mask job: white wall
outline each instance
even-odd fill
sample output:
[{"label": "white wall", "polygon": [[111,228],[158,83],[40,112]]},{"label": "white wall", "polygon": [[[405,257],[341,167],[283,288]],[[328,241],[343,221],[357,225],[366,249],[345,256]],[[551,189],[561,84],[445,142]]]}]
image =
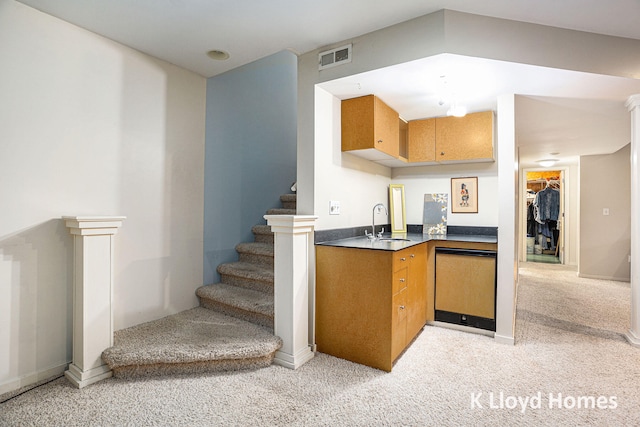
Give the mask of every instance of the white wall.
[{"label": "white wall", "polygon": [[[422,224],[423,220],[424,194],[433,193],[449,193],[449,203],[447,225],[452,226],[483,226],[498,227],[498,194],[497,163],[490,163],[463,164],[402,168],[394,168],[393,173],[393,184],[405,184],[405,200],[407,220],[407,224]],[[451,178],[457,177],[478,177],[478,213],[470,214],[451,213]]]},{"label": "white wall", "polygon": [[[581,171],[580,176],[580,251],[578,275],[582,277],[626,281],[630,281],[631,275],[630,254],[631,246],[631,169],[631,148],[629,144],[612,154],[580,156]],[[608,209],[608,214],[604,214],[603,209]]]},{"label": "white wall", "polygon": [[[317,230],[353,227],[371,224],[373,206],[380,202],[388,205],[388,188],[392,169],[341,151],[341,111],[340,100],[321,88],[315,88],[315,109],[316,113],[315,130],[315,157],[316,161],[314,202],[318,219],[316,225]],[[339,201],[341,205],[341,215],[329,215],[329,201]],[[376,218],[376,223],[381,225],[389,221],[380,213]]]},{"label": "white wall", "polygon": [[117,330],[198,305],[193,291],[202,281],[204,120],[205,116],[205,78],[145,55],[13,1],[5,0],[0,2],[0,165],[0,336],[0,394],[62,371],[71,358],[71,334],[72,238],[60,218],[64,215],[124,215],[128,217],[115,238],[114,325]]}]

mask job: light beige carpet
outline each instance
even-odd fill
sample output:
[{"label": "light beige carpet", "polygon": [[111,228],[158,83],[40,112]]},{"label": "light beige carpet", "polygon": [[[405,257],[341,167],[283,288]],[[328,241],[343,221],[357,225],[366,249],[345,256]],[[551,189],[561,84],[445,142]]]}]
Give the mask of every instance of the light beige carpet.
[{"label": "light beige carpet", "polygon": [[[390,374],[321,354],[295,371],[276,366],[253,371],[184,376],[143,380],[108,379],[78,391],[61,378],[0,404],[0,426],[120,425],[207,426],[471,426],[571,426],[575,425],[640,426],[640,349],[631,346],[622,338],[629,325],[630,290],[628,283],[578,279],[574,271],[565,267],[546,264],[523,264],[519,291],[515,346],[497,344],[489,337],[436,327],[427,327],[397,363]],[[523,402],[528,398],[524,411],[519,405],[518,398]]]}]

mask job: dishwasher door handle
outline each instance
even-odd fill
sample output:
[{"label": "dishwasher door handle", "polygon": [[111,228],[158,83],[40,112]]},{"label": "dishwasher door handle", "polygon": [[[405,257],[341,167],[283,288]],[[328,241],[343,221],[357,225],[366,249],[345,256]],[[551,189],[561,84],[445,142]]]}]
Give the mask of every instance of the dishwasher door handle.
[{"label": "dishwasher door handle", "polygon": [[497,252],[493,250],[466,249],[450,248],[440,248],[436,247],[436,254],[447,254],[465,256],[491,257],[497,257]]}]

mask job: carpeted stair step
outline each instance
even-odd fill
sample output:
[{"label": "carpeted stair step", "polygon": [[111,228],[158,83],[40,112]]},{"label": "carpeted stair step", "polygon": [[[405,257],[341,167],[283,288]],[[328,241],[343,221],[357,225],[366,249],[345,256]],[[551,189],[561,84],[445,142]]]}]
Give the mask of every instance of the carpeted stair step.
[{"label": "carpeted stair step", "polygon": [[[217,269],[222,283],[199,287],[196,292],[200,302],[200,307],[116,332],[114,338],[114,346],[104,351],[102,357],[117,377],[132,378],[148,376],[253,369],[269,366],[272,362],[276,352],[282,345],[282,340],[274,335],[274,236],[269,225],[261,224],[253,226],[254,242],[237,244],[238,261],[219,265]],[[281,208],[269,209],[266,213],[270,215],[296,215],[297,194],[285,194],[280,197]]]},{"label": "carpeted stair step", "polygon": [[254,241],[257,243],[269,243],[274,244],[274,235],[272,231],[270,226],[265,224],[259,224],[252,227],[252,232],[254,235]]},{"label": "carpeted stair step", "polygon": [[285,194],[280,196],[280,200],[283,208],[286,209],[291,209],[295,210],[296,209],[297,201],[297,195],[295,194]]},{"label": "carpeted stair step", "polygon": [[197,307],[171,316],[115,332],[114,337],[114,346],[102,352],[102,358],[113,371],[114,376],[122,378],[133,378],[149,376],[198,373],[262,368],[271,365],[276,352],[282,345],[282,340],[263,327],[201,307]]},{"label": "carpeted stair step", "polygon": [[220,283],[201,287],[196,290],[196,295],[199,297],[201,306],[211,310],[218,311],[268,328],[273,329],[274,313],[274,299],[273,294],[267,294],[262,292],[230,285]]},{"label": "carpeted stair step", "polygon": [[239,261],[242,262],[257,264],[273,269],[274,263],[274,245],[267,243],[257,243],[254,242],[250,243],[240,243],[235,248],[239,255]]},{"label": "carpeted stair step", "polygon": [[221,277],[221,282],[226,284],[258,291],[273,295],[274,277],[274,272],[272,266],[271,268],[252,263],[242,262],[233,262],[219,265],[217,271]]},{"label": "carpeted stair step", "polygon": [[266,214],[269,215],[296,215],[296,209],[275,208],[274,208],[267,210]]}]

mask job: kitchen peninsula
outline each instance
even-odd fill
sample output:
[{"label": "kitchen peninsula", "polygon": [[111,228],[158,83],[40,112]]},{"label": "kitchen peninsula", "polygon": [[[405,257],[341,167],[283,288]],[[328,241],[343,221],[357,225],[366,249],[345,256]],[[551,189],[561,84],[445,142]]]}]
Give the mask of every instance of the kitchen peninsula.
[{"label": "kitchen peninsula", "polygon": [[428,322],[440,321],[488,330],[495,329],[495,254],[497,247],[496,229],[484,234],[468,232],[467,227],[452,227],[457,234],[431,235],[414,232],[393,236],[385,235],[375,240],[364,236],[341,238],[339,234],[325,233],[326,241],[316,241],[316,341],[318,351],[390,372],[393,364]]}]

